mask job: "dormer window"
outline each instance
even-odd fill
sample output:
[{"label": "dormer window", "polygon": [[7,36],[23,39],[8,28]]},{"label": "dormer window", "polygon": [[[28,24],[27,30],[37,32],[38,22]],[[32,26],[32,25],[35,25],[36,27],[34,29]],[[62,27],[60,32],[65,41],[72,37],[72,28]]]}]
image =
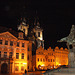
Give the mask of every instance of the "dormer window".
[{"label": "dormer window", "polygon": [[19,37],[17,38],[21,39],[25,39],[23,37],[23,32],[19,32]]}]

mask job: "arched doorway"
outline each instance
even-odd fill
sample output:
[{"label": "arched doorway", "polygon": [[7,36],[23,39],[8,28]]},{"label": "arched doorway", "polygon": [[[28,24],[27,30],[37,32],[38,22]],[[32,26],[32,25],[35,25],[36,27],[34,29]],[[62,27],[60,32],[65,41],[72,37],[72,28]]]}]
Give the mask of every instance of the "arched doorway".
[{"label": "arched doorway", "polygon": [[7,67],[8,67],[6,63],[3,63],[1,66],[1,73],[7,73]]}]

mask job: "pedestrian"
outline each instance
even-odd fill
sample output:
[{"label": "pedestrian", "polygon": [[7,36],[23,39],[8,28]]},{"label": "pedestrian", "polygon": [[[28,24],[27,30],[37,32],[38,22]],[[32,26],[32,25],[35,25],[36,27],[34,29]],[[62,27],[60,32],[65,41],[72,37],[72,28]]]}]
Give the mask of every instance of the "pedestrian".
[{"label": "pedestrian", "polygon": [[25,68],[25,75],[27,75],[27,72]]}]

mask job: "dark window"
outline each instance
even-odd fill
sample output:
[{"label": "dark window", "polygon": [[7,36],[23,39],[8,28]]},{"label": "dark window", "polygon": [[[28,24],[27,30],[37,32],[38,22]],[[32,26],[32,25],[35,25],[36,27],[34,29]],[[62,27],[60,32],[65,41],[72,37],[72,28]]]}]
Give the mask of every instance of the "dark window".
[{"label": "dark window", "polygon": [[4,58],[7,58],[7,52],[4,52]]},{"label": "dark window", "polygon": [[0,59],[1,57],[1,50],[0,52]]},{"label": "dark window", "polygon": [[22,34],[20,34],[20,38],[22,38]]},{"label": "dark window", "polygon": [[28,61],[29,59],[29,54],[28,56]]},{"label": "dark window", "polygon": [[16,59],[19,59],[19,53],[16,53]]},{"label": "dark window", "polygon": [[39,62],[39,57],[38,60]]},{"label": "dark window", "polygon": [[24,53],[22,53],[22,57],[20,58],[24,59]]},{"label": "dark window", "polygon": [[29,52],[29,48],[28,46],[28,50]]},{"label": "dark window", "polygon": [[9,58],[12,58],[13,53],[11,51],[9,54]]},{"label": "dark window", "polygon": [[8,41],[5,41],[5,45],[8,45]]},{"label": "dark window", "polygon": [[22,47],[24,47],[24,43],[22,43]]},{"label": "dark window", "polygon": [[53,61],[54,62],[55,62],[54,58]]},{"label": "dark window", "polygon": [[17,42],[17,46],[19,47],[19,42]]},{"label": "dark window", "polygon": [[28,68],[29,70],[29,65]]},{"label": "dark window", "polygon": [[13,41],[10,41],[10,46],[13,46]]},{"label": "dark window", "polygon": [[42,62],[42,57],[41,60]]},{"label": "dark window", "polygon": [[48,59],[48,62],[50,62],[50,59]]},{"label": "dark window", "polygon": [[51,61],[52,63],[52,58]]},{"label": "dark window", "polygon": [[25,32],[25,29],[22,30]]},{"label": "dark window", "polygon": [[40,32],[38,32],[38,37],[40,37]]},{"label": "dark window", "polygon": [[2,44],[2,40],[0,40],[0,44]]}]

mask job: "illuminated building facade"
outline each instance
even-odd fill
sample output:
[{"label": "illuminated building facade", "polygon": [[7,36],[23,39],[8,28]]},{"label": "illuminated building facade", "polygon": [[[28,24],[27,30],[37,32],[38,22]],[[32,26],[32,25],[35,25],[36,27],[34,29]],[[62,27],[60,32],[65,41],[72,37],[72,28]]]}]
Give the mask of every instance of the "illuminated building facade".
[{"label": "illuminated building facade", "polygon": [[0,27],[0,72],[4,72],[7,73],[5,72],[14,73],[24,73],[26,68],[27,71],[31,71],[32,69],[32,42],[27,40],[26,37],[25,37],[23,32],[21,31],[17,31],[19,32],[14,31],[11,29],[6,28],[4,27]]},{"label": "illuminated building facade", "polygon": [[[44,45],[43,34],[43,30],[40,26],[39,22],[37,20],[35,21],[32,29],[28,29],[30,28],[28,24],[26,23],[26,19],[24,18],[20,24],[19,26],[18,24],[18,29],[19,30],[15,31],[9,28],[1,27],[0,28],[0,72],[18,73],[24,73],[26,68],[27,71],[31,71],[36,69],[40,70],[38,69],[45,69],[43,70],[51,69],[55,68],[61,65],[68,65],[68,50],[66,49],[55,47],[55,49],[53,49],[50,47],[46,50],[44,50]],[[34,53],[32,57],[32,52]]]},{"label": "illuminated building facade", "polygon": [[60,66],[61,65],[68,65],[68,51],[65,47],[65,49],[61,48],[60,49],[57,47],[56,46],[54,50],[50,48],[52,47],[50,47],[46,50],[45,50],[41,47],[39,47],[36,51],[36,55],[33,55],[33,67],[34,71],[36,69],[40,70],[38,69],[44,69],[44,70],[56,68]]}]

